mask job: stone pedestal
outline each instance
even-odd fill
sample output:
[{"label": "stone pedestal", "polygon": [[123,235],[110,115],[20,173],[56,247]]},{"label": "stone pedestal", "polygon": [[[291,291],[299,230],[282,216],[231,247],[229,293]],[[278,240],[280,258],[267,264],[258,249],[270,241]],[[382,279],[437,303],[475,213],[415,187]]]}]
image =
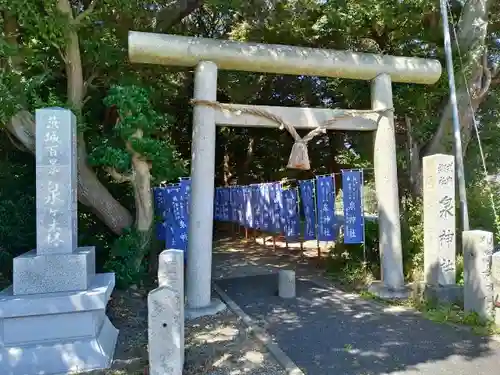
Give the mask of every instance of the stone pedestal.
[{"label": "stone pedestal", "polygon": [[475,312],[485,319],[493,319],[493,285],[491,275],[491,267],[493,248],[493,233],[479,230],[463,232],[464,275],[464,309],[468,312]]},{"label": "stone pedestal", "polygon": [[76,124],[74,115],[68,110],[54,108],[37,110],[36,117],[36,160],[37,190],[36,195],[37,249],[16,257],[13,263],[13,286],[0,293],[0,325],[4,328],[0,333],[0,375],[63,374],[107,368],[111,365],[118,333],[105,314],[106,306],[115,285],[115,278],[113,273],[95,274],[95,247],[77,247],[77,205]]},{"label": "stone pedestal", "polygon": [[0,375],[60,374],[74,373],[110,367],[115,347],[118,333],[105,314],[105,309],[115,283],[114,274],[96,274],[87,290],[70,292],[46,293],[27,295],[14,295],[12,286],[0,293],[0,321],[3,327],[0,337]]}]

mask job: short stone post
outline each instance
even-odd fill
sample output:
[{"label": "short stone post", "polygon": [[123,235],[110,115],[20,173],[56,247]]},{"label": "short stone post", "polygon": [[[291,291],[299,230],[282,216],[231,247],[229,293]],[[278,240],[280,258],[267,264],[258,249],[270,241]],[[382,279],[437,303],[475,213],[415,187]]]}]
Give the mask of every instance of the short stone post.
[{"label": "short stone post", "polygon": [[454,159],[452,155],[437,154],[423,158],[423,195],[424,211],[423,215],[424,227],[424,279],[427,284],[433,286],[447,286],[456,284],[456,271],[455,198]]},{"label": "short stone post", "polygon": [[496,326],[500,326],[500,308],[496,305],[500,306],[500,296],[499,298],[500,292],[500,251],[496,251],[492,256],[491,269],[491,277],[493,285],[493,291],[494,313],[494,318]]},{"label": "short stone post", "polygon": [[295,271],[291,270],[279,270],[279,285],[278,291],[279,297],[284,298],[294,298],[296,295],[296,288]]},{"label": "short stone post", "polygon": [[169,249],[162,252],[159,257],[159,268],[158,273],[159,287],[150,292],[148,296],[148,335],[149,375],[182,375],[184,360],[184,254],[182,250]]},{"label": "short stone post", "polygon": [[493,248],[493,233],[479,230],[463,232],[464,275],[464,309],[468,312],[476,312],[484,319],[492,319],[493,299],[493,286],[491,278],[491,267]]}]

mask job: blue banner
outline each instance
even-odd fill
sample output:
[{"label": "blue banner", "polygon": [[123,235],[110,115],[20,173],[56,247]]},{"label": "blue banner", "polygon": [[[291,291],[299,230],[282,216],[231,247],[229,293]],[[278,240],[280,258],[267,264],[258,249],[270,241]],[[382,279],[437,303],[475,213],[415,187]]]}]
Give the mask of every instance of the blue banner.
[{"label": "blue banner", "polygon": [[260,184],[253,184],[255,185],[251,185],[252,190],[252,194],[254,214],[254,229],[261,229],[262,221],[262,199],[261,195]]},{"label": "blue banner", "polygon": [[185,212],[188,219],[189,219],[190,202],[191,192],[191,178],[181,178],[180,183],[180,193],[183,200]]},{"label": "blue banner", "polygon": [[250,186],[246,186],[243,188],[244,192],[245,208],[244,212],[245,218],[245,227],[249,228],[253,228],[254,226],[254,218],[252,204],[253,204],[252,199],[252,190]]},{"label": "blue banner", "polygon": [[331,241],[335,240],[335,233],[334,229],[335,225],[335,190],[333,176],[317,176],[316,181],[317,219],[318,225],[318,241]]},{"label": "blue banner", "polygon": [[299,218],[297,210],[298,206],[297,204],[298,202],[297,190],[294,188],[289,188],[291,189],[282,190],[282,195],[284,210],[285,218],[284,216],[285,221],[284,234],[287,239],[296,239],[299,235]]},{"label": "blue banner", "polygon": [[262,204],[262,216],[261,229],[267,232],[271,231],[271,213],[270,190],[270,183],[266,183],[260,185]]},{"label": "blue banner", "polygon": [[222,221],[229,222],[230,220],[230,214],[231,210],[230,203],[230,189],[226,187],[222,189],[222,196],[223,202],[222,207],[223,211],[222,216]]},{"label": "blue banner", "polygon": [[221,203],[220,194],[220,188],[215,188],[214,195],[214,214],[213,212],[214,219],[213,217],[214,220],[219,221],[221,216],[220,213],[220,207]]},{"label": "blue banner", "polygon": [[235,186],[231,186],[230,191],[230,206],[231,210],[230,215],[230,222],[233,223],[237,222],[237,216],[238,218],[237,211],[237,193],[236,188]]},{"label": "blue banner", "polygon": [[166,210],[167,210],[165,198],[165,188],[161,187],[157,187],[153,189],[153,193],[155,205],[155,213],[159,220],[156,224],[156,235],[157,239],[161,241],[165,241],[165,230],[166,224],[165,222],[167,214]]},{"label": "blue banner", "polygon": [[299,181],[299,187],[300,191],[301,203],[304,215],[305,226],[303,236],[304,241],[316,239],[316,215],[314,201],[314,180],[306,180],[304,181]]},{"label": "blue banner", "polygon": [[281,183],[277,182],[273,182],[270,187],[271,214],[271,229],[274,233],[279,234],[283,233],[284,229],[283,213],[283,209],[282,190]]},{"label": "blue banner", "polygon": [[180,187],[176,185],[165,188],[166,194],[167,209],[166,228],[166,249],[178,249],[186,251],[187,249],[187,241],[188,237],[187,228],[187,219],[186,212],[183,206],[184,205]]},{"label": "blue banner", "polygon": [[362,171],[356,170],[352,170],[348,171],[342,171],[343,204],[344,208],[344,244],[358,244],[364,242],[364,213],[362,201],[362,196],[363,176]]}]

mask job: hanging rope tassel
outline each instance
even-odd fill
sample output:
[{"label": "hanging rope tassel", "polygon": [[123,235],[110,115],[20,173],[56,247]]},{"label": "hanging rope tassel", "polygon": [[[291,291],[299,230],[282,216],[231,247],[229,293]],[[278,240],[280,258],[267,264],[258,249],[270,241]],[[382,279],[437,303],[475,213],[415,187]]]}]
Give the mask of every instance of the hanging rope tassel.
[{"label": "hanging rope tassel", "polygon": [[192,99],[191,102],[192,105],[202,105],[214,108],[223,112],[232,112],[240,115],[243,113],[259,117],[265,118],[278,124],[280,129],[284,128],[292,135],[294,142],[288,162],[287,168],[291,169],[306,170],[310,170],[310,163],[307,146],[308,142],[318,135],[326,133],[326,127],[342,118],[351,117],[358,113],[379,113],[378,123],[383,113],[393,108],[376,110],[343,110],[333,109],[334,112],[338,112],[339,115],[321,123],[318,127],[309,132],[304,138],[300,137],[293,125],[286,122],[280,117],[267,111],[256,108],[242,108],[234,106],[230,104],[225,104],[215,101]]}]

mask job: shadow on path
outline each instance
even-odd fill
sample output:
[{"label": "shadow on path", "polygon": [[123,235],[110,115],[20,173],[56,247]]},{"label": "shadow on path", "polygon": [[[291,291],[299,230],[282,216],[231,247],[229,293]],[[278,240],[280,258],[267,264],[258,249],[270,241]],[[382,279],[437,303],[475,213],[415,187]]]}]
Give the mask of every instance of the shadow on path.
[{"label": "shadow on path", "polygon": [[326,288],[306,280],[297,280],[297,299],[283,300],[277,296],[278,277],[275,273],[271,274],[216,280],[217,284],[251,317],[271,334],[281,348],[305,373],[313,375],[355,375],[404,374],[435,375],[442,374],[465,375],[490,375],[497,372],[500,361],[500,344],[467,331],[427,320],[413,312],[388,312],[386,308],[365,301],[354,295],[345,293],[335,288]]}]

